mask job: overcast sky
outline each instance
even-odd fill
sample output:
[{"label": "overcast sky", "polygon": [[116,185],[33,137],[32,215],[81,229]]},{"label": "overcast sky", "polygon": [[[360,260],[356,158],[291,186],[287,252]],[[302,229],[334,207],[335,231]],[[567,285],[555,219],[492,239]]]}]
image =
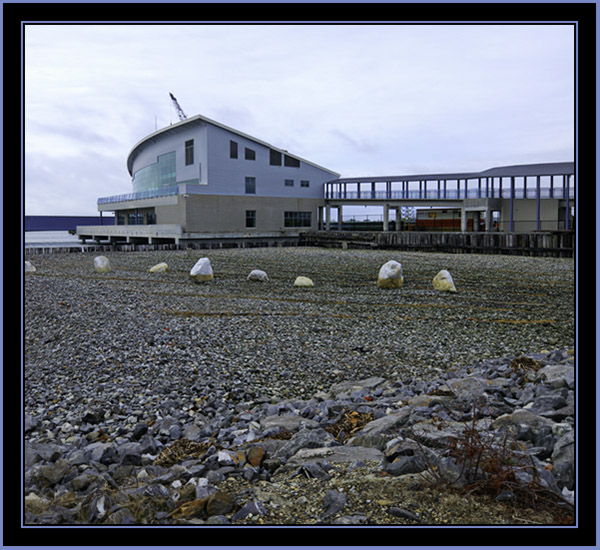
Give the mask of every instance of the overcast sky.
[{"label": "overcast sky", "polygon": [[131,179],[125,166],[131,147],[147,135],[178,120],[168,94],[173,93],[188,116],[201,114],[340,173],[343,177],[421,173],[476,171],[503,165],[574,160],[574,31],[572,26],[484,25],[287,26],[27,25],[25,32],[25,213],[29,215],[97,215],[96,198],[131,192]]}]

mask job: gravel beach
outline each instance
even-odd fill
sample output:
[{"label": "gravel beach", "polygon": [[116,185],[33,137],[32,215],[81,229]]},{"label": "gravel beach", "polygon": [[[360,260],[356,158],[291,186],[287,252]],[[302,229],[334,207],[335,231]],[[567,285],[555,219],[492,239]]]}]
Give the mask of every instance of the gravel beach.
[{"label": "gravel beach", "polygon": [[[490,422],[480,430],[500,429],[500,418],[524,410],[537,418],[511,423],[529,427],[530,435],[515,434],[540,472],[555,472],[547,487],[570,499],[572,463],[558,453],[573,432],[574,260],[570,259],[293,248],[273,248],[105,253],[112,267],[109,273],[94,272],[94,254],[51,254],[32,257],[36,271],[25,276],[24,332],[25,418],[25,518],[28,523],[277,523],[440,524],[555,523],[557,514],[522,504],[514,495],[468,496],[427,484],[415,464],[400,472],[399,458],[424,454],[423,447],[434,449],[433,462],[448,458],[435,449],[443,444],[413,435],[427,432],[426,423],[445,422],[439,432],[468,421],[474,398],[484,399],[478,419]],[[401,262],[405,281],[400,289],[377,288],[379,268],[390,259]],[[189,278],[190,269],[200,257],[209,257],[215,279],[198,285]],[[457,293],[433,290],[432,279],[443,268],[452,273]],[[257,268],[269,274],[266,283],[248,280],[248,274]],[[297,276],[312,278],[314,288],[293,287]],[[325,448],[348,452],[347,459],[316,451]],[[164,261],[169,266],[165,273],[150,273],[149,268]],[[466,390],[454,380],[482,383]],[[171,459],[167,453],[187,444],[187,449]],[[514,359],[525,356],[534,363],[519,366]]]}]

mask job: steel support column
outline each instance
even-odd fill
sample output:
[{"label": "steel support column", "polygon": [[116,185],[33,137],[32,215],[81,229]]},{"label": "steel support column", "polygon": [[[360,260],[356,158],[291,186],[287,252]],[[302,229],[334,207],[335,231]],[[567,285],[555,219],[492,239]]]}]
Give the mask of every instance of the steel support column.
[{"label": "steel support column", "polygon": [[569,181],[570,177],[569,175],[565,175],[566,184],[565,189],[565,205],[566,203],[565,210],[565,229],[568,230],[570,229],[569,225],[569,213],[570,215],[569,208],[570,210],[569,201]]},{"label": "steel support column", "polygon": [[538,175],[536,178],[536,212],[537,210],[536,219],[536,230],[540,232],[540,197],[541,191],[540,193],[541,185],[541,176]]},{"label": "steel support column", "polygon": [[510,232],[514,232],[514,204],[515,184],[515,179],[513,175],[510,179]]}]

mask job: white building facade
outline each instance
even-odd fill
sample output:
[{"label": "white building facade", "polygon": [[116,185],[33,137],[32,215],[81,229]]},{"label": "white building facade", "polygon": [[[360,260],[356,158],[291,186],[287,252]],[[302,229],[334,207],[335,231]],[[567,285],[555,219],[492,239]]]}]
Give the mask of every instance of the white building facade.
[{"label": "white building facade", "polygon": [[250,136],[202,116],[195,116],[160,130],[146,137],[133,147],[127,158],[127,167],[132,179],[132,193],[98,199],[99,212],[115,212],[115,226],[78,227],[77,232],[82,239],[141,242],[180,241],[216,237],[272,237],[297,235],[300,231],[317,230],[319,213],[324,204],[323,184],[339,174]]}]

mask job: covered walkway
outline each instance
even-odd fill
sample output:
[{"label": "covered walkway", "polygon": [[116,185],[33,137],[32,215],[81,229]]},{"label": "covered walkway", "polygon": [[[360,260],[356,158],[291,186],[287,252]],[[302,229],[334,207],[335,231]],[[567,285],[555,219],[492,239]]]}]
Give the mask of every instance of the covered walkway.
[{"label": "covered walkway", "polygon": [[461,209],[461,231],[467,231],[467,211],[483,213],[487,232],[492,229],[492,212],[502,210],[505,200],[509,201],[507,215],[510,231],[514,231],[515,213],[515,200],[532,199],[536,200],[536,230],[540,231],[540,218],[541,201],[545,199],[560,199],[565,210],[565,229],[569,231],[569,210],[574,205],[575,187],[573,180],[575,174],[573,162],[562,162],[498,167],[479,172],[390,176],[378,177],[338,178],[324,184],[325,209],[323,223],[326,230],[330,230],[331,220],[331,207],[338,210],[338,220],[342,220],[344,205],[383,205],[383,231],[389,231],[389,209],[396,209],[396,220],[400,219],[400,208],[408,206],[416,207],[423,206],[457,207]]}]

